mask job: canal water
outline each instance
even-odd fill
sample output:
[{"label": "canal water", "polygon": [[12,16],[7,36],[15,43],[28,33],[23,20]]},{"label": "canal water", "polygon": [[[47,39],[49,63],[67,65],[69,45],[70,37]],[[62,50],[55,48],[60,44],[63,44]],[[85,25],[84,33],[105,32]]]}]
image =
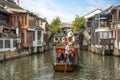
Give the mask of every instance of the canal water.
[{"label": "canal water", "polygon": [[0,80],[120,80],[120,59],[119,57],[107,56],[103,56],[94,54],[87,51],[79,51],[80,60],[81,62],[81,66],[76,70],[78,71],[70,72],[65,72],[67,73],[59,72],[55,72],[53,68],[53,64],[55,57],[55,51],[51,49],[50,51],[36,55],[33,55],[28,57],[20,58],[2,63],[0,65]]}]

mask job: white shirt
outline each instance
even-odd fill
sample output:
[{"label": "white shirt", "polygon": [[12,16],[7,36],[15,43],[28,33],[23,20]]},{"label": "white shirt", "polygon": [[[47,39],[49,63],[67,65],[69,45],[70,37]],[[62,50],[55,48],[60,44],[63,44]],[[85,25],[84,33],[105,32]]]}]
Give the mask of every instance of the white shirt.
[{"label": "white shirt", "polygon": [[66,45],[65,50],[65,54],[68,54],[70,49],[70,46],[68,45]]}]

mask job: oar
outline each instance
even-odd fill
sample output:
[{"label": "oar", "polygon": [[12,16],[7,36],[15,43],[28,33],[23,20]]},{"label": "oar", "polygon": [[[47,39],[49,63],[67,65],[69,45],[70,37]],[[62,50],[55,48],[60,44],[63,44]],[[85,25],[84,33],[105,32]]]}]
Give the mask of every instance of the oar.
[{"label": "oar", "polygon": [[64,75],[66,72],[67,66],[67,62],[65,66]]}]

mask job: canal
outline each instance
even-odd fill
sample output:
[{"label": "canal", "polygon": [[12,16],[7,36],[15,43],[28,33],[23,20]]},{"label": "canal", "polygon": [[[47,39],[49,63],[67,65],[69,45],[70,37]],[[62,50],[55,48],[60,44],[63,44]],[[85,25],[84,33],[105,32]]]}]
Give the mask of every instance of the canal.
[{"label": "canal", "polygon": [[93,54],[87,51],[78,51],[81,53],[79,53],[81,64],[80,68],[77,71],[73,72],[65,73],[65,74],[62,72],[54,72],[53,66],[53,62],[55,57],[54,48],[52,51],[52,48],[49,52],[41,53],[43,54],[33,55],[28,57],[20,58],[2,63],[0,65],[0,80],[120,80],[120,58],[118,57],[108,56],[104,56]]}]

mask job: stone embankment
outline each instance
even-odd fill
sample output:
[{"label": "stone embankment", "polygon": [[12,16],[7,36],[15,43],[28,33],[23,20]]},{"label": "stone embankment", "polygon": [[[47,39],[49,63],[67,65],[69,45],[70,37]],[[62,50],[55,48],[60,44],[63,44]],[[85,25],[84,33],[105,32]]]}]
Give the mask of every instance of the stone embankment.
[{"label": "stone embankment", "polygon": [[45,48],[41,47],[40,46],[39,50],[35,53],[33,49],[27,50],[17,50],[19,51],[15,50],[17,51],[12,51],[0,52],[0,62],[1,62],[9,60],[18,58],[31,55],[38,53],[41,53],[49,50],[49,47],[47,45]]},{"label": "stone embankment", "polygon": [[1,62],[13,59],[22,57],[30,55],[30,54],[32,54],[27,51],[19,52],[21,53],[14,51],[9,51],[5,52],[1,52],[0,55],[0,62]]}]

